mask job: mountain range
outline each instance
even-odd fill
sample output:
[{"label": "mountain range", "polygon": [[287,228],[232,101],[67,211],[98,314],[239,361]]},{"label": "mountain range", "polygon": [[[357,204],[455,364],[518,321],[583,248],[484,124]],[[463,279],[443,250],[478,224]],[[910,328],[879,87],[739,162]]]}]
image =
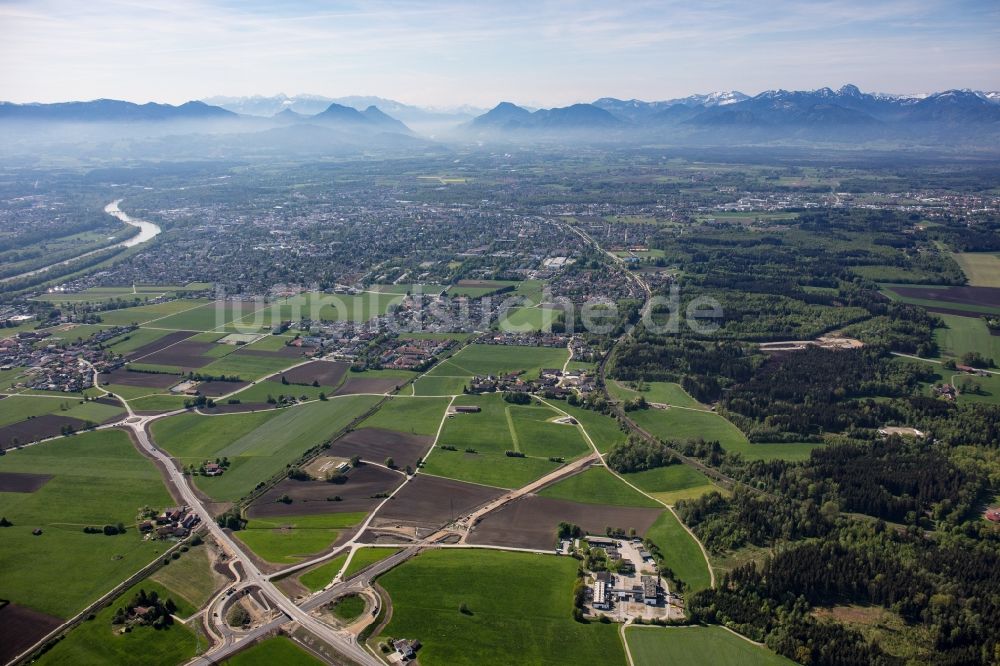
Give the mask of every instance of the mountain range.
[{"label": "mountain range", "polygon": [[923,123],[980,126],[1000,123],[1000,93],[965,90],[952,90],[921,96],[902,96],[864,93],[853,85],[846,85],[835,91],[829,88],[807,91],[770,90],[751,97],[737,91],[707,94],[662,101],[623,100],[603,97],[591,103],[531,112],[506,101],[468,123],[468,129],[509,132],[615,128],[625,131],[654,130],[672,126],[693,129],[701,127],[748,128],[840,128],[852,126],[891,127]]},{"label": "mountain range", "polygon": [[310,148],[310,135],[318,145],[372,146],[376,136],[380,145],[430,145],[410,128],[406,119],[415,119],[417,132],[457,141],[510,139],[520,141],[566,136],[578,140],[631,142],[664,141],[688,145],[756,145],[762,142],[811,141],[856,145],[879,141],[899,141],[915,145],[963,145],[991,149],[1000,148],[1000,93],[955,89],[924,95],[894,95],[864,92],[850,84],[835,90],[828,88],[805,91],[771,90],[752,96],[736,91],[718,92],[660,101],[626,100],[604,97],[593,102],[535,110],[507,102],[474,116],[469,108],[442,113],[374,97],[343,97],[342,103],[318,96],[223,98],[210,98],[228,108],[198,100],[175,105],[102,99],[86,102],[14,104],[0,101],[0,130],[18,138],[81,140],[109,135],[122,137],[159,136],[199,133],[240,135],[243,145],[252,146],[255,137],[277,147],[284,138],[294,145]]}]

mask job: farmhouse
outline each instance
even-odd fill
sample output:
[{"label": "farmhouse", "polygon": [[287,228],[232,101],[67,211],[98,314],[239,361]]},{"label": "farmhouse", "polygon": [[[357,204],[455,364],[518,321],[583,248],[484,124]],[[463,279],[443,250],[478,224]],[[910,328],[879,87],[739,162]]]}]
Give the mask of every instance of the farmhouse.
[{"label": "farmhouse", "polygon": [[457,413],[477,413],[481,412],[481,407],[473,405],[459,405],[454,407],[454,411]]},{"label": "farmhouse", "polygon": [[421,646],[420,642],[416,640],[398,639],[393,642],[393,647],[398,655],[404,660],[410,660],[415,658],[416,652]]},{"label": "farmhouse", "polygon": [[588,536],[587,541],[591,547],[602,548],[613,548],[617,547],[617,541],[614,539],[604,537]]}]

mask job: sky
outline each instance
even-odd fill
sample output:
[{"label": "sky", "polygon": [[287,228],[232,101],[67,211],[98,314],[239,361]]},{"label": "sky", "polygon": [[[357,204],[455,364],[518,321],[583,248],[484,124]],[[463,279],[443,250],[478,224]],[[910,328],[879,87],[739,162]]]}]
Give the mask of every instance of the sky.
[{"label": "sky", "polygon": [[1000,2],[996,0],[748,0],[662,0],[657,2],[545,0],[490,2],[472,0],[327,2],[288,0],[283,2],[172,0],[0,0],[0,100],[45,102],[105,98],[176,103],[217,95],[317,94],[326,96],[375,95],[413,104],[443,108],[467,105],[490,107],[502,100],[535,106],[557,106],[604,97],[666,99],[719,90],[738,90],[751,94],[770,89],[809,89],[853,83],[866,91],[912,93],[958,88],[1000,90]]}]

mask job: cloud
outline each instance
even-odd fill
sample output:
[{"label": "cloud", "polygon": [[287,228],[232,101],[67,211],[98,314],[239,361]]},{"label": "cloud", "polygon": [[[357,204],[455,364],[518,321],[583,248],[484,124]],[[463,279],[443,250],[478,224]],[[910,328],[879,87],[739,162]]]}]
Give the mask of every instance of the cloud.
[{"label": "cloud", "polygon": [[[899,0],[746,3],[724,0],[611,3],[549,0],[500,3],[436,2],[204,2],[200,0],[80,2],[61,0],[0,0],[0,90],[14,101],[107,97],[177,101],[212,95],[310,91],[329,95],[373,93],[422,104],[492,103],[503,98],[563,104],[609,94],[651,98],[733,87],[750,92],[773,87],[812,87],[863,78],[879,90],[910,91],[915,86],[1000,88],[1000,17],[994,2]],[[928,43],[939,47],[934,59],[928,58]]]}]

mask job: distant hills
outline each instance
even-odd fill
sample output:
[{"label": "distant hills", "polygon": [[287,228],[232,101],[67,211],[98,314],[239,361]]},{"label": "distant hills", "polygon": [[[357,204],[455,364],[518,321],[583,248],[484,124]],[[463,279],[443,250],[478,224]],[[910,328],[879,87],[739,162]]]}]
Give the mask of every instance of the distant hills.
[{"label": "distant hills", "polygon": [[49,104],[16,104],[0,102],[0,154],[32,155],[48,146],[68,154],[104,154],[157,156],[163,158],[306,155],[336,155],[357,154],[373,149],[391,152],[434,149],[431,141],[416,136],[407,125],[372,105],[360,110],[335,103],[326,104],[318,113],[307,115],[287,108],[267,118],[241,114],[196,100],[178,105],[146,104],[101,99],[92,101]]},{"label": "distant hills", "polygon": [[[249,118],[228,110],[199,101],[191,101],[177,106],[153,103],[141,104],[116,100],[101,99],[92,101],[45,104],[16,104],[0,101],[0,122],[6,120],[31,122],[82,123],[132,123],[178,121],[220,120],[260,122],[259,118]],[[282,124],[297,122],[318,124],[339,129],[411,133],[405,124],[383,112],[374,105],[361,110],[331,102],[315,115],[305,115],[286,108],[269,119]]]},{"label": "distant hills", "polygon": [[[423,109],[383,98],[354,96],[334,101],[320,96],[220,97],[177,105],[109,100],[47,104],[16,104],[0,101],[0,129],[18,140],[87,140],[120,137],[237,134],[242,147],[253,146],[254,137],[276,149],[282,140],[311,151],[310,136],[317,146],[350,146],[383,145],[429,146],[429,142],[410,129],[409,118],[421,134],[455,140],[498,140],[531,141],[539,139],[633,143],[653,142],[686,145],[758,145],[764,143],[816,143],[856,145],[961,145],[994,150],[1000,148],[1000,91],[950,90],[923,95],[894,95],[863,92],[852,84],[835,90],[828,88],[801,91],[773,90],[750,96],[738,91],[716,92],[660,101],[626,100],[604,97],[593,102],[536,110],[506,102],[473,116],[470,108],[445,112]],[[34,133],[18,134],[25,125],[35,128]]]},{"label": "distant hills", "polygon": [[5,120],[60,122],[134,122],[180,120],[235,119],[237,115],[227,110],[198,101],[190,101],[178,106],[154,103],[138,104],[125,101],[106,99],[93,100],[95,101],[45,104],[34,103],[24,104],[15,104],[7,102],[0,102],[0,121]]},{"label": "distant hills", "polygon": [[308,116],[324,112],[332,103],[362,111],[373,106],[395,119],[410,125],[430,127],[437,127],[465,122],[482,113],[483,109],[468,106],[446,110],[430,109],[404,104],[394,100],[372,96],[347,96],[334,98],[305,94],[290,96],[281,94],[272,96],[258,96],[236,97],[217,96],[203,99],[206,104],[217,106],[239,114],[263,117],[271,117],[286,110]]}]

